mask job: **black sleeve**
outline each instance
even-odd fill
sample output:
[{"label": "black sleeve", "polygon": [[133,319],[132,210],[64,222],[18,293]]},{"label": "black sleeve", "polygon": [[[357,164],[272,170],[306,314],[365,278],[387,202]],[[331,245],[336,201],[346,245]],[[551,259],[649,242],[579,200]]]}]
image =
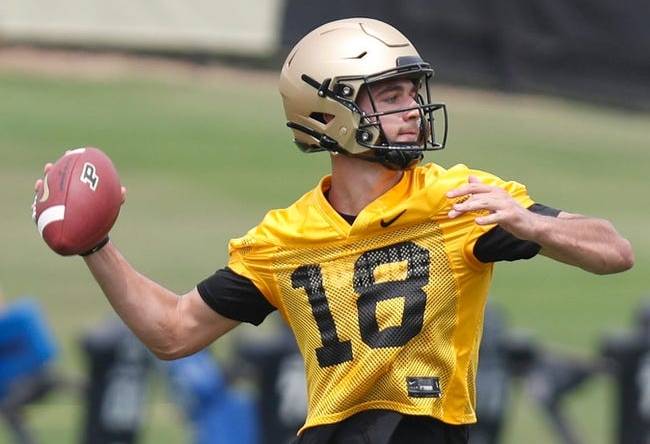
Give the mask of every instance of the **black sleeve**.
[{"label": "black sleeve", "polygon": [[[536,255],[540,250],[541,246],[535,242],[522,240],[514,236],[500,227],[496,226],[478,238],[474,246],[473,253],[478,260],[484,263],[503,261],[512,261],[522,259],[529,259]],[[541,204],[532,204],[528,210],[542,215],[556,217],[561,211]]]},{"label": "black sleeve", "polygon": [[261,324],[266,317],[277,308],[271,305],[250,279],[237,274],[227,267],[217,271],[211,276],[201,282],[197,285],[197,289],[205,303],[218,313],[230,319],[257,325]]}]

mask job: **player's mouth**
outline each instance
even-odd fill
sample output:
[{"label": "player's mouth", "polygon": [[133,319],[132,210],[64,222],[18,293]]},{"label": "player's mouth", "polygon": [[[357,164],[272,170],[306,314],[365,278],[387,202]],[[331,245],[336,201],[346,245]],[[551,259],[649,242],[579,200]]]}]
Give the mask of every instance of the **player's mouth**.
[{"label": "player's mouth", "polygon": [[396,138],[397,143],[398,142],[417,142],[419,138],[419,130],[417,129],[407,129],[399,132]]}]

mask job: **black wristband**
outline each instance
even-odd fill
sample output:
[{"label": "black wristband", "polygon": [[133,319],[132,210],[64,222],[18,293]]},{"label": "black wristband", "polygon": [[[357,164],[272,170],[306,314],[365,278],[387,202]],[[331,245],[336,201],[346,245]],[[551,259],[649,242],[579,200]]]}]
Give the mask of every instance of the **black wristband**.
[{"label": "black wristband", "polygon": [[80,256],[85,257],[97,252],[105,246],[109,241],[110,240],[108,236],[105,238],[93,248],[85,252],[80,254]]}]

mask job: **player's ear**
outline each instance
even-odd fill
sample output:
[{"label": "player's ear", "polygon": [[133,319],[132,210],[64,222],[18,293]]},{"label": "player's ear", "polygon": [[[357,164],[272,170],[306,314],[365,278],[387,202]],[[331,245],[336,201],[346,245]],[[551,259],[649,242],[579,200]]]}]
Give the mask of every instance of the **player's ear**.
[{"label": "player's ear", "polygon": [[325,122],[325,123],[329,123],[332,119],[333,120],[335,116],[331,114],[326,113],[322,113],[322,116]]}]

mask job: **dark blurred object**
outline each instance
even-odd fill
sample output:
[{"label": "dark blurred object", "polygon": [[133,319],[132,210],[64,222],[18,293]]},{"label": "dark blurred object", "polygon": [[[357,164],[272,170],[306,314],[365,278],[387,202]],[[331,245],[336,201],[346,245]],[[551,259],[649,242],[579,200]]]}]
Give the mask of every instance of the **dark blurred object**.
[{"label": "dark blurred object", "polygon": [[472,426],[469,444],[496,444],[501,442],[502,428],[507,419],[510,389],[517,383],[522,383],[527,393],[542,410],[550,424],[558,442],[564,444],[578,444],[582,442],[564,411],[563,404],[566,397],[572,393],[593,376],[608,370],[606,364],[599,360],[581,359],[552,352],[542,347],[530,337],[522,333],[509,329],[501,310],[490,304],[485,311],[484,329],[481,346],[477,382],[477,412],[478,422]]},{"label": "dark blurred object", "polygon": [[526,386],[529,392],[539,405],[541,405],[556,434],[560,438],[559,442],[566,444],[579,444],[583,442],[563,412],[563,402],[567,395],[577,389],[591,377],[605,370],[605,365],[601,362],[548,353],[543,353],[538,356],[536,365],[530,372],[526,381]]},{"label": "dark blurred object", "polygon": [[259,440],[258,412],[252,398],[243,393],[233,389],[228,383],[220,366],[208,350],[203,350],[193,355],[177,360],[161,363],[169,380],[171,394],[190,422],[194,444],[257,444]]},{"label": "dark blurred object", "polygon": [[62,380],[51,367],[57,354],[53,337],[36,302],[29,300],[21,300],[8,306],[0,312],[0,414],[9,426],[16,443],[29,444],[36,442],[30,432],[24,417],[24,411],[27,406],[41,400],[53,390],[64,384]]},{"label": "dark blurred object", "polygon": [[286,444],[294,441],[298,430],[305,422],[307,410],[307,396],[303,361],[291,331],[283,323],[276,335],[265,335],[264,339],[239,342],[237,349],[238,356],[245,365],[251,369],[251,373],[259,392],[259,407],[261,427],[260,444]]},{"label": "dark blurred object", "polygon": [[616,382],[617,400],[617,407],[613,410],[617,413],[616,442],[620,444],[650,444],[650,301],[637,311],[638,315],[633,330],[623,334],[607,336],[602,343],[601,350],[604,357],[612,362],[612,374]]},{"label": "dark blurred object", "polygon": [[154,359],[148,351],[120,320],[111,320],[82,337],[82,347],[87,359],[88,384],[85,403],[85,422],[81,441],[85,444],[132,444],[137,442],[145,409],[145,398],[147,387],[147,381]]},{"label": "dark blurred object", "polygon": [[499,442],[508,406],[509,390],[514,375],[510,368],[508,355],[504,346],[508,335],[507,326],[502,312],[490,304],[486,309],[485,313],[483,335],[481,341],[477,379],[477,409],[478,423],[471,426],[470,439],[470,444],[495,444]]},{"label": "dark blurred object", "polygon": [[387,0],[360,0],[353,2],[338,0],[323,2],[312,0],[287,0],[281,34],[281,45],[288,51],[305,33],[330,20],[360,16],[376,18],[394,25],[411,40],[422,56],[432,64],[439,80],[449,83],[474,85],[521,92],[540,92],[646,110],[650,109],[650,3],[644,0],[617,2],[610,0],[522,0],[405,0],[398,2]]}]

